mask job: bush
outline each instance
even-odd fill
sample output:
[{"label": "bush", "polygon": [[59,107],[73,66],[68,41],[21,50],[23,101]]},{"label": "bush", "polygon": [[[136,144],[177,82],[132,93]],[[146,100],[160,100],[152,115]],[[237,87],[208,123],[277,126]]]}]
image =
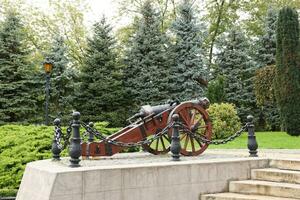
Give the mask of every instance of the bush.
[{"label": "bush", "polygon": [[225,103],[218,104],[214,103],[216,104],[212,104],[208,110],[209,115],[212,122],[212,127],[213,133],[212,138],[215,139],[223,139],[233,134],[241,128],[241,123],[234,105],[233,104]]},{"label": "bush", "polygon": [[[30,125],[26,126],[22,125],[5,125],[0,127],[0,196],[15,196],[20,184],[26,164],[32,161],[38,160],[47,159],[51,158],[51,145],[53,133],[54,128],[50,126],[40,126]],[[109,124],[106,122],[99,122],[95,123],[95,127],[103,134],[109,135],[120,129],[116,128],[105,128]],[[67,150],[65,150],[61,155],[68,155]],[[85,132],[82,128],[81,133]],[[63,127],[65,134],[65,126],[64,129]]]}]

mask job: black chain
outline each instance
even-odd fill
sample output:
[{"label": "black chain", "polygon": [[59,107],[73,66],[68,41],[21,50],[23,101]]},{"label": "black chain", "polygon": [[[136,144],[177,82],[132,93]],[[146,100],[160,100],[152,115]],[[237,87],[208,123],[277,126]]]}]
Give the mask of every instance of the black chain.
[{"label": "black chain", "polygon": [[131,147],[135,147],[145,145],[150,145],[152,142],[166,134],[167,134],[168,130],[173,127],[174,123],[175,122],[170,123],[161,131],[157,133],[151,138],[134,143],[132,142],[126,143],[110,139],[105,136],[98,131],[94,128],[92,128],[86,124],[82,122],[81,123],[84,128],[85,128],[87,132],[92,134],[97,138],[104,141],[109,144],[113,144],[114,145],[128,148]]},{"label": "black chain", "polygon": [[[66,148],[70,143],[70,138],[72,130],[72,121],[67,128],[65,136],[64,134],[63,134],[60,126],[55,126],[54,134],[54,138],[55,137],[58,148],[60,148],[62,150]],[[61,141],[62,139],[64,142],[64,143],[62,146]]]},{"label": "black chain", "polygon": [[236,138],[240,136],[243,132],[243,131],[247,130],[248,124],[244,125],[241,129],[232,135],[227,138],[226,138],[222,140],[210,140],[205,138],[205,136],[197,134],[196,134],[188,129],[188,128],[181,123],[180,124],[181,128],[184,128],[182,129],[193,138],[194,138],[199,141],[206,144],[212,144],[216,145],[225,144],[229,142],[234,140]]}]

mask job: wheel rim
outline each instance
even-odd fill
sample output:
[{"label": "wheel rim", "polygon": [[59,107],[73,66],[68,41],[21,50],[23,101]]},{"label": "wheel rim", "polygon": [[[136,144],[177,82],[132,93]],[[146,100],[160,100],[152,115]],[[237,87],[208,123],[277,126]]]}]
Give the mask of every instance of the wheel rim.
[{"label": "wheel rim", "polygon": [[[172,118],[173,114],[178,114],[180,118],[180,122],[190,131],[185,131],[182,127],[179,131],[180,133],[180,137],[181,151],[180,153],[186,156],[195,156],[200,154],[205,151],[208,146],[209,145],[204,143],[199,140],[192,137],[189,132],[193,132],[194,134],[199,135],[210,141],[212,133],[212,128],[210,120],[208,114],[205,109],[198,105],[191,102],[187,102],[179,105],[170,113],[168,122],[172,122],[173,120]],[[172,129],[170,129],[168,133],[170,138],[172,135]]]},{"label": "wheel rim", "polygon": [[[149,144],[145,144],[144,143],[143,148],[150,153],[157,155],[160,154],[165,154],[169,152],[170,150],[170,145],[171,141],[168,134],[163,134],[155,140],[154,140]],[[147,140],[154,137],[155,135],[156,134],[152,135],[151,135],[146,138]],[[157,128],[156,133],[158,133],[162,130]]]}]

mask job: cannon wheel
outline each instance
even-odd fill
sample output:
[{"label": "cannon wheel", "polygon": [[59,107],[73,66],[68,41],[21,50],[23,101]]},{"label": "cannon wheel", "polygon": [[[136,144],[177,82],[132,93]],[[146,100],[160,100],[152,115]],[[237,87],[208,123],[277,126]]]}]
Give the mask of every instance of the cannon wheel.
[{"label": "cannon wheel", "polygon": [[[212,130],[212,126],[208,114],[204,108],[194,103],[190,102],[184,102],[177,106],[170,114],[168,119],[168,123],[173,121],[172,117],[174,114],[178,114],[180,118],[180,122],[188,129],[195,134],[200,135],[207,139],[211,140]],[[187,132],[180,128],[179,130],[180,134],[181,154],[187,156],[195,156],[200,154],[205,151],[208,145],[194,138]],[[171,138],[173,129],[170,129],[168,133]]]},{"label": "cannon wheel", "polygon": [[[155,140],[150,144],[149,145],[145,144],[142,147],[148,152],[155,155],[164,154],[168,153],[170,151],[170,147],[171,139],[170,139],[168,134],[167,134],[162,135],[162,136]],[[162,130],[157,128],[156,133],[158,133]],[[148,139],[153,136],[155,135],[151,135],[146,138]]]}]

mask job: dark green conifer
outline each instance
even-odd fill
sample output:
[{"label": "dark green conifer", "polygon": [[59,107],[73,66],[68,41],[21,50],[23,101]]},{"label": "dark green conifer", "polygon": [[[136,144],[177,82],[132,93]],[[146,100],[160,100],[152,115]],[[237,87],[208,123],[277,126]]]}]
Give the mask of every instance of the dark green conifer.
[{"label": "dark green conifer", "polygon": [[19,17],[16,13],[10,12],[5,17],[5,19],[0,28],[0,121],[5,122],[23,122],[30,121],[32,117],[36,115],[37,111],[36,88],[35,81],[33,80],[34,76],[33,66],[29,63],[28,58],[29,52],[25,42],[25,34],[23,25]]},{"label": "dark green conifer", "polygon": [[204,65],[204,60],[203,51],[202,47],[204,27],[198,23],[194,13],[194,9],[190,0],[184,0],[179,8],[178,16],[172,26],[172,30],[175,35],[175,44],[172,48],[172,52],[174,64],[172,64],[171,69],[171,78],[170,83],[171,91],[173,98],[177,98],[183,100],[188,100],[201,97],[204,93],[204,91],[208,77],[208,73],[207,69]]},{"label": "dark green conifer", "polygon": [[101,21],[95,24],[93,28],[93,37],[88,40],[88,45],[84,65],[81,72],[80,79],[81,83],[80,90],[78,93],[78,103],[77,108],[82,114],[83,119],[91,121],[108,121],[113,126],[122,126],[126,118],[125,111],[125,91],[123,87],[123,76],[122,69],[117,60],[117,54],[115,48],[116,42],[112,35],[112,29],[103,16]]},{"label": "dark green conifer", "polygon": [[125,76],[125,82],[128,93],[133,102],[132,103],[133,105],[152,104],[160,104],[170,98],[168,94],[169,65],[169,61],[166,50],[167,42],[166,36],[160,31],[160,24],[159,15],[152,6],[150,1],[146,1],[141,10],[142,17],[137,24],[137,32],[132,37],[125,55],[125,63],[126,67]]},{"label": "dark green conifer", "polygon": [[300,125],[299,121],[300,117],[300,71],[299,48],[299,27],[298,14],[296,10],[288,7],[283,7],[279,12],[277,24],[277,40],[276,63],[276,67],[277,71],[276,75],[275,88],[276,100],[278,104],[280,110],[280,114],[283,125],[289,135],[300,135]]}]

